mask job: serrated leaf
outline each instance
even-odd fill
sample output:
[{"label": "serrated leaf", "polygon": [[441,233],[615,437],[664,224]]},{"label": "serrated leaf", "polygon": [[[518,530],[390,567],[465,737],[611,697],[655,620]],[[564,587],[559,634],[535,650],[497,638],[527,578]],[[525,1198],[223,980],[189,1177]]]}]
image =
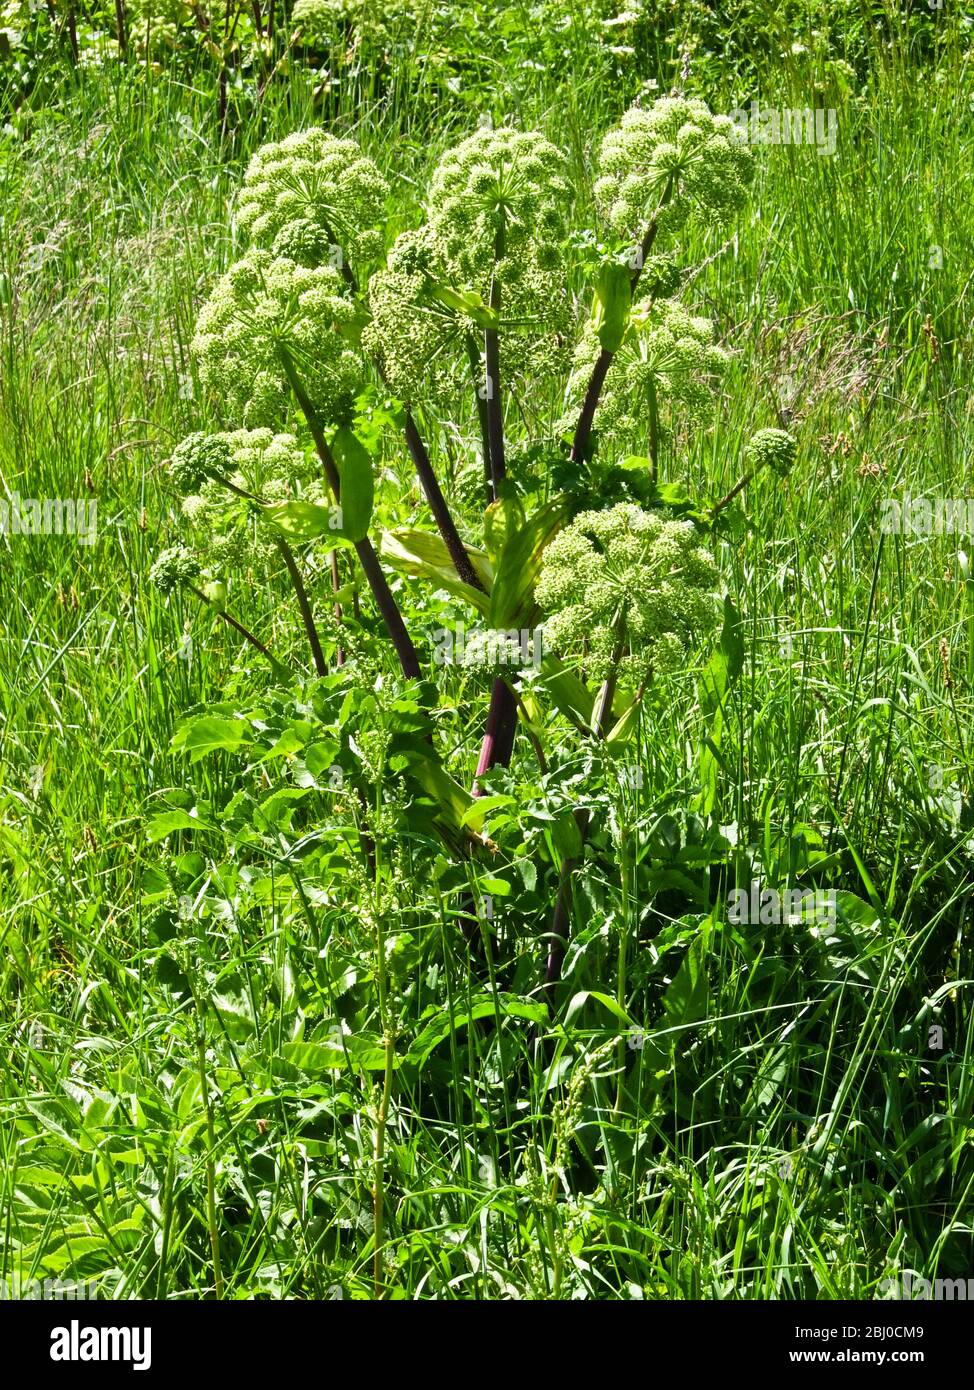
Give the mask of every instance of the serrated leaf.
[{"label": "serrated leaf", "polygon": [[189,753],[192,762],[198,762],[209,753],[221,751],[237,752],[252,741],[252,731],[244,720],[223,718],[216,716],[203,716],[184,723],[173,736],[171,747],[173,752]]}]

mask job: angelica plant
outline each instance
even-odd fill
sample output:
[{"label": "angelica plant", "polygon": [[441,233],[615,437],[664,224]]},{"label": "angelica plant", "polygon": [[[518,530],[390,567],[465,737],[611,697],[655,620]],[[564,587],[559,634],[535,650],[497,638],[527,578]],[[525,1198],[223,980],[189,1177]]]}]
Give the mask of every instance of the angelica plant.
[{"label": "angelica plant", "polygon": [[[299,406],[315,445],[334,502],[368,499],[366,510],[371,511],[372,482],[370,461],[355,441],[337,457],[325,427],[347,427],[365,370],[360,349],[361,317],[350,287],[351,271],[342,248],[335,264],[315,263],[328,253],[324,242],[316,250],[308,231],[318,225],[324,238],[341,229],[361,250],[364,186],[376,197],[376,184],[366,176],[358,148],[345,141],[327,147],[347,173],[343,180],[334,166],[321,202],[316,202],[315,163],[308,151],[321,153],[322,146],[306,139],[266,151],[250,166],[243,216],[256,234],[279,245],[282,235],[299,230],[304,263],[258,245],[251,246],[217,283],[198,319],[195,347],[204,380],[250,426],[265,426],[285,420],[293,401]],[[350,537],[406,676],[420,675],[419,657],[365,530],[368,516]],[[294,216],[291,223],[277,213],[281,201]]]},{"label": "angelica plant", "polygon": [[[235,568],[252,569],[257,562],[265,564],[276,553],[283,561],[298,604],[317,675],[324,675],[327,668],[316,623],[301,572],[289,543],[279,529],[263,524],[265,516],[273,516],[295,499],[314,512],[325,512],[329,501],[323,483],[309,474],[306,457],[293,434],[274,434],[268,427],[213,435],[193,434],[181,442],[170,461],[170,476],[184,494],[181,510],[190,525],[198,553],[204,555],[210,571],[225,581]],[[336,533],[342,521],[338,508],[333,511]]]},{"label": "angelica plant", "polygon": [[[706,420],[726,357],[709,322],[683,306],[676,234],[693,215],[716,224],[743,204],[752,159],[732,124],[697,101],[671,97],[648,109],[632,108],[602,142],[594,194],[603,227],[583,247],[569,236],[572,190],[563,153],[540,133],[482,127],[444,152],[431,176],[419,224],[386,237],[387,182],[354,142],[320,130],[301,131],[254,154],[234,207],[243,248],[200,310],[194,344],[204,384],[228,419],[226,430],[192,437],[174,451],[170,470],[208,582],[226,584],[250,544],[250,567],[277,552],[284,560],[319,675],[325,667],[306,576],[317,542],[327,541],[329,507],[344,514],[335,545],[353,548],[407,679],[422,675],[421,659],[369,536],[376,494],[370,454],[354,432],[363,391],[378,384],[401,401],[405,443],[439,536],[410,533],[382,548],[384,556],[413,575],[426,575],[472,603],[489,632],[522,632],[543,619],[546,647],[571,668],[584,644],[584,676],[601,682],[587,717],[577,712],[585,697],[542,656],[541,689],[582,729],[600,738],[608,726],[619,681],[641,693],[654,673],[673,668],[713,630],[717,573],[692,524],[608,497],[570,522],[575,503],[557,494],[527,516],[526,499],[551,491],[553,454],[580,473],[599,447],[603,478],[619,478],[611,453],[645,432],[653,479],[666,442],[685,424]],[[493,661],[490,699],[470,796],[476,797],[489,770],[510,764],[522,712],[541,767],[546,758],[520,692],[528,677],[519,662]],[[482,549],[472,519],[449,502],[425,441],[443,420],[478,429],[485,508]],[[560,446],[527,411],[536,386],[560,379],[573,414],[556,426]],[[580,324],[570,276],[591,273],[591,311]],[[532,483],[520,461],[531,453],[535,440],[550,468]],[[462,845],[470,827],[453,802],[451,836]],[[441,772],[427,772],[426,789],[449,800]]]},{"label": "angelica plant", "polygon": [[347,272],[349,263],[372,260],[382,251],[381,223],[388,187],[374,162],[366,157],[354,141],[338,138],[321,129],[296,132],[279,142],[268,143],[255,153],[246,171],[236,209],[238,222],[253,242],[304,265],[315,266],[330,262]]}]

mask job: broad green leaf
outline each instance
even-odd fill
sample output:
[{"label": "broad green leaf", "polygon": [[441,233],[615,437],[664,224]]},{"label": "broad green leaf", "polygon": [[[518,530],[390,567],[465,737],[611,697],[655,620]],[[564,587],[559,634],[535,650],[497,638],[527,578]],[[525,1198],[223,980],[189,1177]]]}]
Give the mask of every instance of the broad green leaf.
[{"label": "broad green leaf", "polygon": [[409,772],[429,796],[438,804],[446,824],[456,835],[468,829],[479,835],[482,829],[485,811],[466,789],[447,773],[431,749],[428,755],[411,750],[409,754]]},{"label": "broad green leaf", "polygon": [[482,824],[485,816],[492,810],[517,804],[517,799],[511,796],[502,794],[495,794],[473,799],[461,818],[461,824],[465,825],[475,821]]},{"label": "broad green leaf", "polygon": [[678,970],[664,994],[663,1003],[665,1026],[672,1027],[696,1022],[706,1017],[709,1003],[709,979],[707,967],[711,930],[711,924],[708,918],[702,925],[700,932],[691,943]]},{"label": "broad green leaf", "polygon": [[282,829],[290,829],[291,820],[299,802],[307,796],[309,788],[285,787],[272,792],[260,805],[255,812],[255,820],[261,821],[264,826]]},{"label": "broad green leaf", "polygon": [[[349,1034],[342,1040],[336,1039],[332,1042],[299,1042],[282,1044],[281,1053],[283,1059],[309,1075],[315,1075],[327,1070],[342,1070],[349,1067],[366,1071],[384,1071],[386,1061],[385,1050],[381,1042]],[[397,1068],[402,1060],[394,1054],[392,1067]]]},{"label": "broad green leaf", "polygon": [[441,1012],[425,1026],[422,1032],[414,1041],[407,1055],[407,1060],[421,1066],[434,1049],[454,1031],[482,1018],[518,1018],[541,1025],[547,1021],[548,1013],[546,1004],[528,1003],[514,997],[499,996],[490,998],[485,996],[474,1001],[472,1007],[454,1014],[452,1020],[448,1012]]},{"label": "broad green leaf", "polygon": [[488,620],[491,627],[501,629],[531,628],[540,616],[534,597],[534,588],[538,577],[545,548],[568,520],[569,512],[567,499],[557,496],[542,507],[508,537],[498,562],[496,576],[491,590]]},{"label": "broad green leaf", "polygon": [[147,839],[150,844],[156,843],[173,833],[184,830],[213,829],[208,823],[181,810],[172,810],[156,816],[150,821],[147,830]]},{"label": "broad green leaf", "polygon": [[611,1014],[628,1028],[635,1027],[634,1022],[622,1006],[610,996],[602,992],[596,991],[580,991],[572,997],[565,1014],[565,1027],[569,1024],[582,1008],[589,998],[596,1000]]},{"label": "broad green leaf", "polygon": [[[430,579],[439,587],[467,601],[481,613],[486,614],[489,606],[488,594],[463,583],[459,578],[445,544],[439,535],[412,528],[402,528],[383,533],[380,546],[381,555],[395,568],[414,577]],[[467,553],[478,576],[488,592],[493,582],[493,571],[484,551],[467,546]]]},{"label": "broad green leaf", "polygon": [[506,543],[525,523],[525,514],[523,506],[517,497],[503,497],[487,506],[484,515],[484,533],[486,549],[492,563],[495,567]]},{"label": "broad green leaf", "polygon": [[352,545],[352,539],[344,532],[344,507],[329,506],[298,500],[292,500],[284,503],[267,505],[264,509],[265,515],[289,539],[300,542],[326,537],[333,546]]},{"label": "broad green leaf", "polygon": [[639,715],[642,703],[640,699],[634,698],[607,734],[606,742],[611,745],[623,745],[633,737],[638,727]]},{"label": "broad green leaf", "polygon": [[236,752],[252,741],[250,726],[245,721],[212,716],[205,716],[188,721],[179,728],[172,739],[172,751],[189,753],[192,762],[198,762],[209,753],[219,751]]},{"label": "broad green leaf", "polygon": [[340,482],[341,533],[353,542],[364,539],[368,531],[374,504],[374,482],[371,456],[351,429],[342,426],[335,434],[331,446],[338,467]]},{"label": "broad green leaf", "polygon": [[577,676],[554,655],[548,654],[542,658],[542,683],[556,708],[576,726],[590,727],[594,705],[594,696]]}]

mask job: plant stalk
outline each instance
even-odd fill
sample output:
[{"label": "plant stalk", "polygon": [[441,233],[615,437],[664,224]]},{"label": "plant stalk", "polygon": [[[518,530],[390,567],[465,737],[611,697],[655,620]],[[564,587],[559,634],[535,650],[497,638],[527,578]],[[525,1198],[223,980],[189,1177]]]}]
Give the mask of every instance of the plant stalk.
[{"label": "plant stalk", "polygon": [[[419,657],[372,545],[367,537],[354,543],[354,548],[378,608],[397,653],[403,674],[408,679],[418,679],[422,676]],[[336,501],[340,503],[340,478],[337,466],[314,408],[297,373],[289,354],[282,349],[280,355],[283,369],[308,425],[327,479]]]},{"label": "plant stalk", "polygon": [[316,674],[320,677],[327,675],[327,669],[307,592],[292,550],[283,536],[275,535],[275,542],[284,561],[294,590],[314,662]]},{"label": "plant stalk", "polygon": [[[575,462],[583,459],[587,448],[596,411],[607,374],[615,355],[613,351],[602,348],[593,368],[583,401],[572,444],[571,457]],[[639,263],[633,270],[630,282],[631,294],[635,294],[645,263],[657,238],[660,213],[670,200],[673,192],[673,180],[671,176],[667,181],[654,214],[644,234],[640,247]]]}]

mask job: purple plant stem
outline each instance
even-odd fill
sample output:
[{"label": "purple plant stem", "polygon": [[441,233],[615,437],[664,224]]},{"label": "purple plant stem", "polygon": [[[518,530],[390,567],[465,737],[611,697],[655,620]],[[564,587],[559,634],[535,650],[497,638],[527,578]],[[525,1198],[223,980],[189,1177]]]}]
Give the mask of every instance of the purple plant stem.
[{"label": "purple plant stem", "polygon": [[[397,653],[403,674],[408,679],[420,679],[421,668],[417,652],[384,574],[373,546],[367,537],[354,543],[354,548],[378,608]],[[329,485],[336,499],[340,504],[340,478],[337,465],[326,440],[315,410],[287,353],[282,351],[281,358],[283,368],[310,430]]]},{"label": "purple plant stem", "polygon": [[[605,379],[615,355],[613,351],[602,348],[593,368],[583,401],[572,444],[571,458],[577,462],[585,453]],[[648,226],[641,243],[639,264],[633,270],[630,283],[631,293],[635,294],[646,261],[656,240],[659,214],[672,196],[672,182],[668,182],[662,193],[656,212]]]}]

